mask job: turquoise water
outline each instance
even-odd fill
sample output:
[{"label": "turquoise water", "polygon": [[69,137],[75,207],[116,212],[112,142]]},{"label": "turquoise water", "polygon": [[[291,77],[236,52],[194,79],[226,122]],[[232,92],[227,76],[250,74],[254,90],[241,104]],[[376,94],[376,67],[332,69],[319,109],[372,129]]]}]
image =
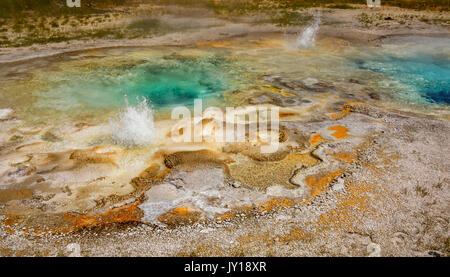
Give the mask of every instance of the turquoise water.
[{"label": "turquoise water", "polygon": [[422,99],[416,99],[420,102],[424,102],[437,104],[450,105],[450,55],[444,51],[449,49],[448,45],[443,48],[433,48],[431,43],[429,47],[421,47],[419,50],[412,47],[412,51],[391,51],[371,52],[371,55],[366,55],[364,59],[354,59],[359,69],[370,71],[383,74],[392,80],[398,82],[401,86],[402,93],[417,95]]},{"label": "turquoise water", "polygon": [[238,89],[241,83],[238,73],[232,63],[224,57],[216,55],[209,55],[195,58],[179,57],[171,57],[157,58],[132,64],[97,68],[80,73],[72,73],[67,76],[54,78],[51,83],[53,87],[38,94],[41,98],[40,104],[57,109],[64,109],[88,107],[119,107],[124,105],[127,100],[133,106],[145,96],[154,108],[165,108],[178,105],[192,106],[194,99],[200,98],[204,99],[215,98],[220,100],[224,91]]},{"label": "turquoise water", "polygon": [[230,65],[225,59],[215,57],[211,58],[199,60],[173,60],[167,63],[147,64],[138,67],[134,72],[132,78],[125,78],[118,85],[116,89],[126,92],[129,97],[133,99],[140,96],[143,96],[150,100],[156,107],[164,107],[181,104],[187,105],[191,105],[194,99],[200,98],[217,97],[224,91],[237,88],[235,80],[236,76],[228,70]]}]

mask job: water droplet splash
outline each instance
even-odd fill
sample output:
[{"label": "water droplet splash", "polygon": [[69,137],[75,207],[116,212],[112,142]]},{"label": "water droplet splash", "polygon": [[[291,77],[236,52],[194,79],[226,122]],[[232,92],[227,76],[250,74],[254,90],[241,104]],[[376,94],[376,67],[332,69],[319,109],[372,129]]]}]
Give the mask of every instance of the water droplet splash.
[{"label": "water droplet splash", "polygon": [[110,122],[112,132],[112,136],[115,143],[128,147],[139,146],[143,146],[153,143],[156,137],[156,131],[154,125],[153,111],[149,105],[147,100],[144,96],[142,100],[138,100],[137,106],[130,105],[126,99],[126,107],[120,111],[118,115]]}]

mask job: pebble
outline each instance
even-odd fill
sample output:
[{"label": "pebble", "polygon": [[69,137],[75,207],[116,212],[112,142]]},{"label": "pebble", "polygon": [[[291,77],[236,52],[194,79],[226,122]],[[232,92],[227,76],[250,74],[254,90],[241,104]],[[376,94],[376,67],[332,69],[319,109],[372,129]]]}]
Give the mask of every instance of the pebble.
[{"label": "pebble", "polygon": [[368,258],[369,257],[381,257],[381,249],[380,245],[372,242],[367,245]]}]

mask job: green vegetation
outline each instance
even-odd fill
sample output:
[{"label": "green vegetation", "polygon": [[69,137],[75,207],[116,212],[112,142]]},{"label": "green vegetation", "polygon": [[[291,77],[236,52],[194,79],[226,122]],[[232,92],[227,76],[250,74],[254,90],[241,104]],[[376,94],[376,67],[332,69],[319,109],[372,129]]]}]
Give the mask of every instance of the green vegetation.
[{"label": "green vegetation", "polygon": [[415,186],[415,190],[420,196],[424,197],[428,195],[429,194],[427,190],[424,188],[418,185]]},{"label": "green vegetation", "polygon": [[[357,4],[364,5],[365,0],[156,0],[152,1],[140,0],[129,1],[125,0],[82,0],[82,4],[81,8],[71,8],[67,7],[64,0],[0,0],[0,17],[4,18],[11,17],[16,17],[26,13],[32,12],[41,15],[59,15],[96,14],[104,12],[105,8],[115,8],[142,3],[152,3],[162,5],[203,6],[209,7],[213,9],[218,13],[223,13],[246,14],[254,12],[262,12],[275,9],[288,10],[299,9],[317,6],[327,6],[331,8],[348,9],[353,8],[348,4]],[[395,6],[403,8],[415,9],[449,10],[450,4],[450,0],[383,0],[381,5]]]},{"label": "green vegetation", "polygon": [[450,0],[383,0],[382,3],[384,5],[394,6],[402,8],[421,10],[435,10],[448,11],[450,7]]},{"label": "green vegetation", "polygon": [[354,9],[356,8],[352,6],[347,4],[335,4],[327,6],[327,8],[338,9]]},{"label": "green vegetation", "polygon": [[433,185],[433,188],[440,189],[442,189],[443,185],[442,183],[437,183]]},{"label": "green vegetation", "polygon": [[[82,8],[70,8],[66,6],[66,0],[0,0],[0,47],[13,47],[52,42],[59,42],[77,39],[92,38],[128,38],[145,37],[173,31],[174,27],[165,25],[155,18],[151,8],[145,11],[134,12],[133,7],[141,3],[152,5],[176,5],[188,7],[205,7],[214,11],[217,15],[227,17],[262,15],[255,18],[255,23],[269,22],[282,26],[304,25],[312,19],[311,15],[303,9],[318,6],[334,9],[353,9],[365,6],[365,0],[81,0]],[[450,6],[450,0],[382,0],[382,5],[398,6],[404,8],[419,9],[448,10]],[[376,16],[362,12],[358,17],[359,22],[366,27],[382,24],[386,16],[380,14]],[[448,17],[443,16],[428,18],[423,16],[416,19],[428,24],[450,24]],[[405,24],[409,23],[410,18],[394,17],[399,24]],[[114,22],[127,22],[122,25]]]},{"label": "green vegetation", "polygon": [[71,15],[101,13],[106,8],[115,7],[123,5],[130,1],[122,0],[82,0],[82,6],[79,8],[68,8],[65,0],[0,0],[0,17],[5,18],[18,17],[26,13],[33,13],[36,15],[50,15],[52,16],[69,14]]},{"label": "green vegetation", "polygon": [[303,25],[304,25],[312,20],[313,16],[309,14],[304,14],[297,12],[287,11],[284,11],[277,13],[271,17],[270,22],[282,26]]},{"label": "green vegetation", "polygon": [[[198,0],[194,1],[184,0],[155,0],[160,4],[183,5],[204,5],[213,9],[218,13],[232,13],[237,15],[242,14],[247,14],[255,12],[263,12],[268,10],[279,9],[290,10],[321,6],[333,8],[348,9],[353,7],[349,4],[365,5],[366,0]],[[427,10],[437,10],[448,11],[450,7],[450,0],[382,0],[382,5],[389,6],[393,6],[410,9]]]},{"label": "green vegetation", "polygon": [[128,28],[138,30],[145,31],[147,32],[152,31],[160,27],[160,21],[157,19],[149,18],[147,19],[143,19],[137,20],[131,23],[128,27]]},{"label": "green vegetation", "polygon": [[373,20],[367,13],[363,12],[364,13],[359,14],[357,18],[360,23],[366,27],[368,27],[372,25],[373,24]]}]

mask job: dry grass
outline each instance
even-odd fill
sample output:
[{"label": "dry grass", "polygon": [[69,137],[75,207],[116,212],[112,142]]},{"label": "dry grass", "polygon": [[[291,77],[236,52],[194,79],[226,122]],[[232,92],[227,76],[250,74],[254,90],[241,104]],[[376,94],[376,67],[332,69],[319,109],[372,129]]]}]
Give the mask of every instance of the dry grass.
[{"label": "dry grass", "polygon": [[[224,12],[243,13],[259,12],[276,9],[283,9],[287,11],[294,9],[298,9],[319,6],[327,6],[332,8],[347,9],[351,9],[351,4],[364,4],[363,0],[156,0],[150,2],[155,4],[164,5],[199,6],[203,6],[211,8],[220,13]],[[149,3],[149,1],[143,0],[125,1],[127,0],[82,0],[82,4],[81,8],[70,8],[65,5],[64,1],[60,0],[2,0],[0,3],[0,17],[16,17],[26,13],[33,12],[42,15],[63,15],[92,14],[101,13],[110,8],[129,7],[141,3]],[[412,9],[433,9],[448,10],[450,6],[450,0],[382,0],[383,5]]]},{"label": "dry grass", "polygon": [[[110,38],[114,39],[127,38],[146,37],[174,31],[167,26],[163,26],[151,16],[140,20],[135,20],[130,24],[113,24],[121,18],[127,17],[132,19],[137,4],[146,3],[148,7],[171,5],[177,5],[185,7],[203,7],[213,10],[217,15],[232,16],[263,15],[255,23],[269,22],[281,26],[303,25],[311,20],[311,16],[302,9],[319,6],[337,9],[351,9],[364,6],[362,0],[156,0],[152,1],[142,0],[82,0],[82,8],[68,8],[63,0],[1,0],[0,5],[0,47],[15,47],[66,41],[87,38]],[[381,4],[416,9],[448,10],[450,6],[450,0],[383,0]],[[365,13],[361,13],[358,18],[361,24],[367,27],[376,24],[373,18]],[[420,21],[430,24],[449,24],[448,19],[421,17]],[[401,18],[397,18],[400,24],[408,21]],[[147,12],[152,13],[151,9]]]}]

